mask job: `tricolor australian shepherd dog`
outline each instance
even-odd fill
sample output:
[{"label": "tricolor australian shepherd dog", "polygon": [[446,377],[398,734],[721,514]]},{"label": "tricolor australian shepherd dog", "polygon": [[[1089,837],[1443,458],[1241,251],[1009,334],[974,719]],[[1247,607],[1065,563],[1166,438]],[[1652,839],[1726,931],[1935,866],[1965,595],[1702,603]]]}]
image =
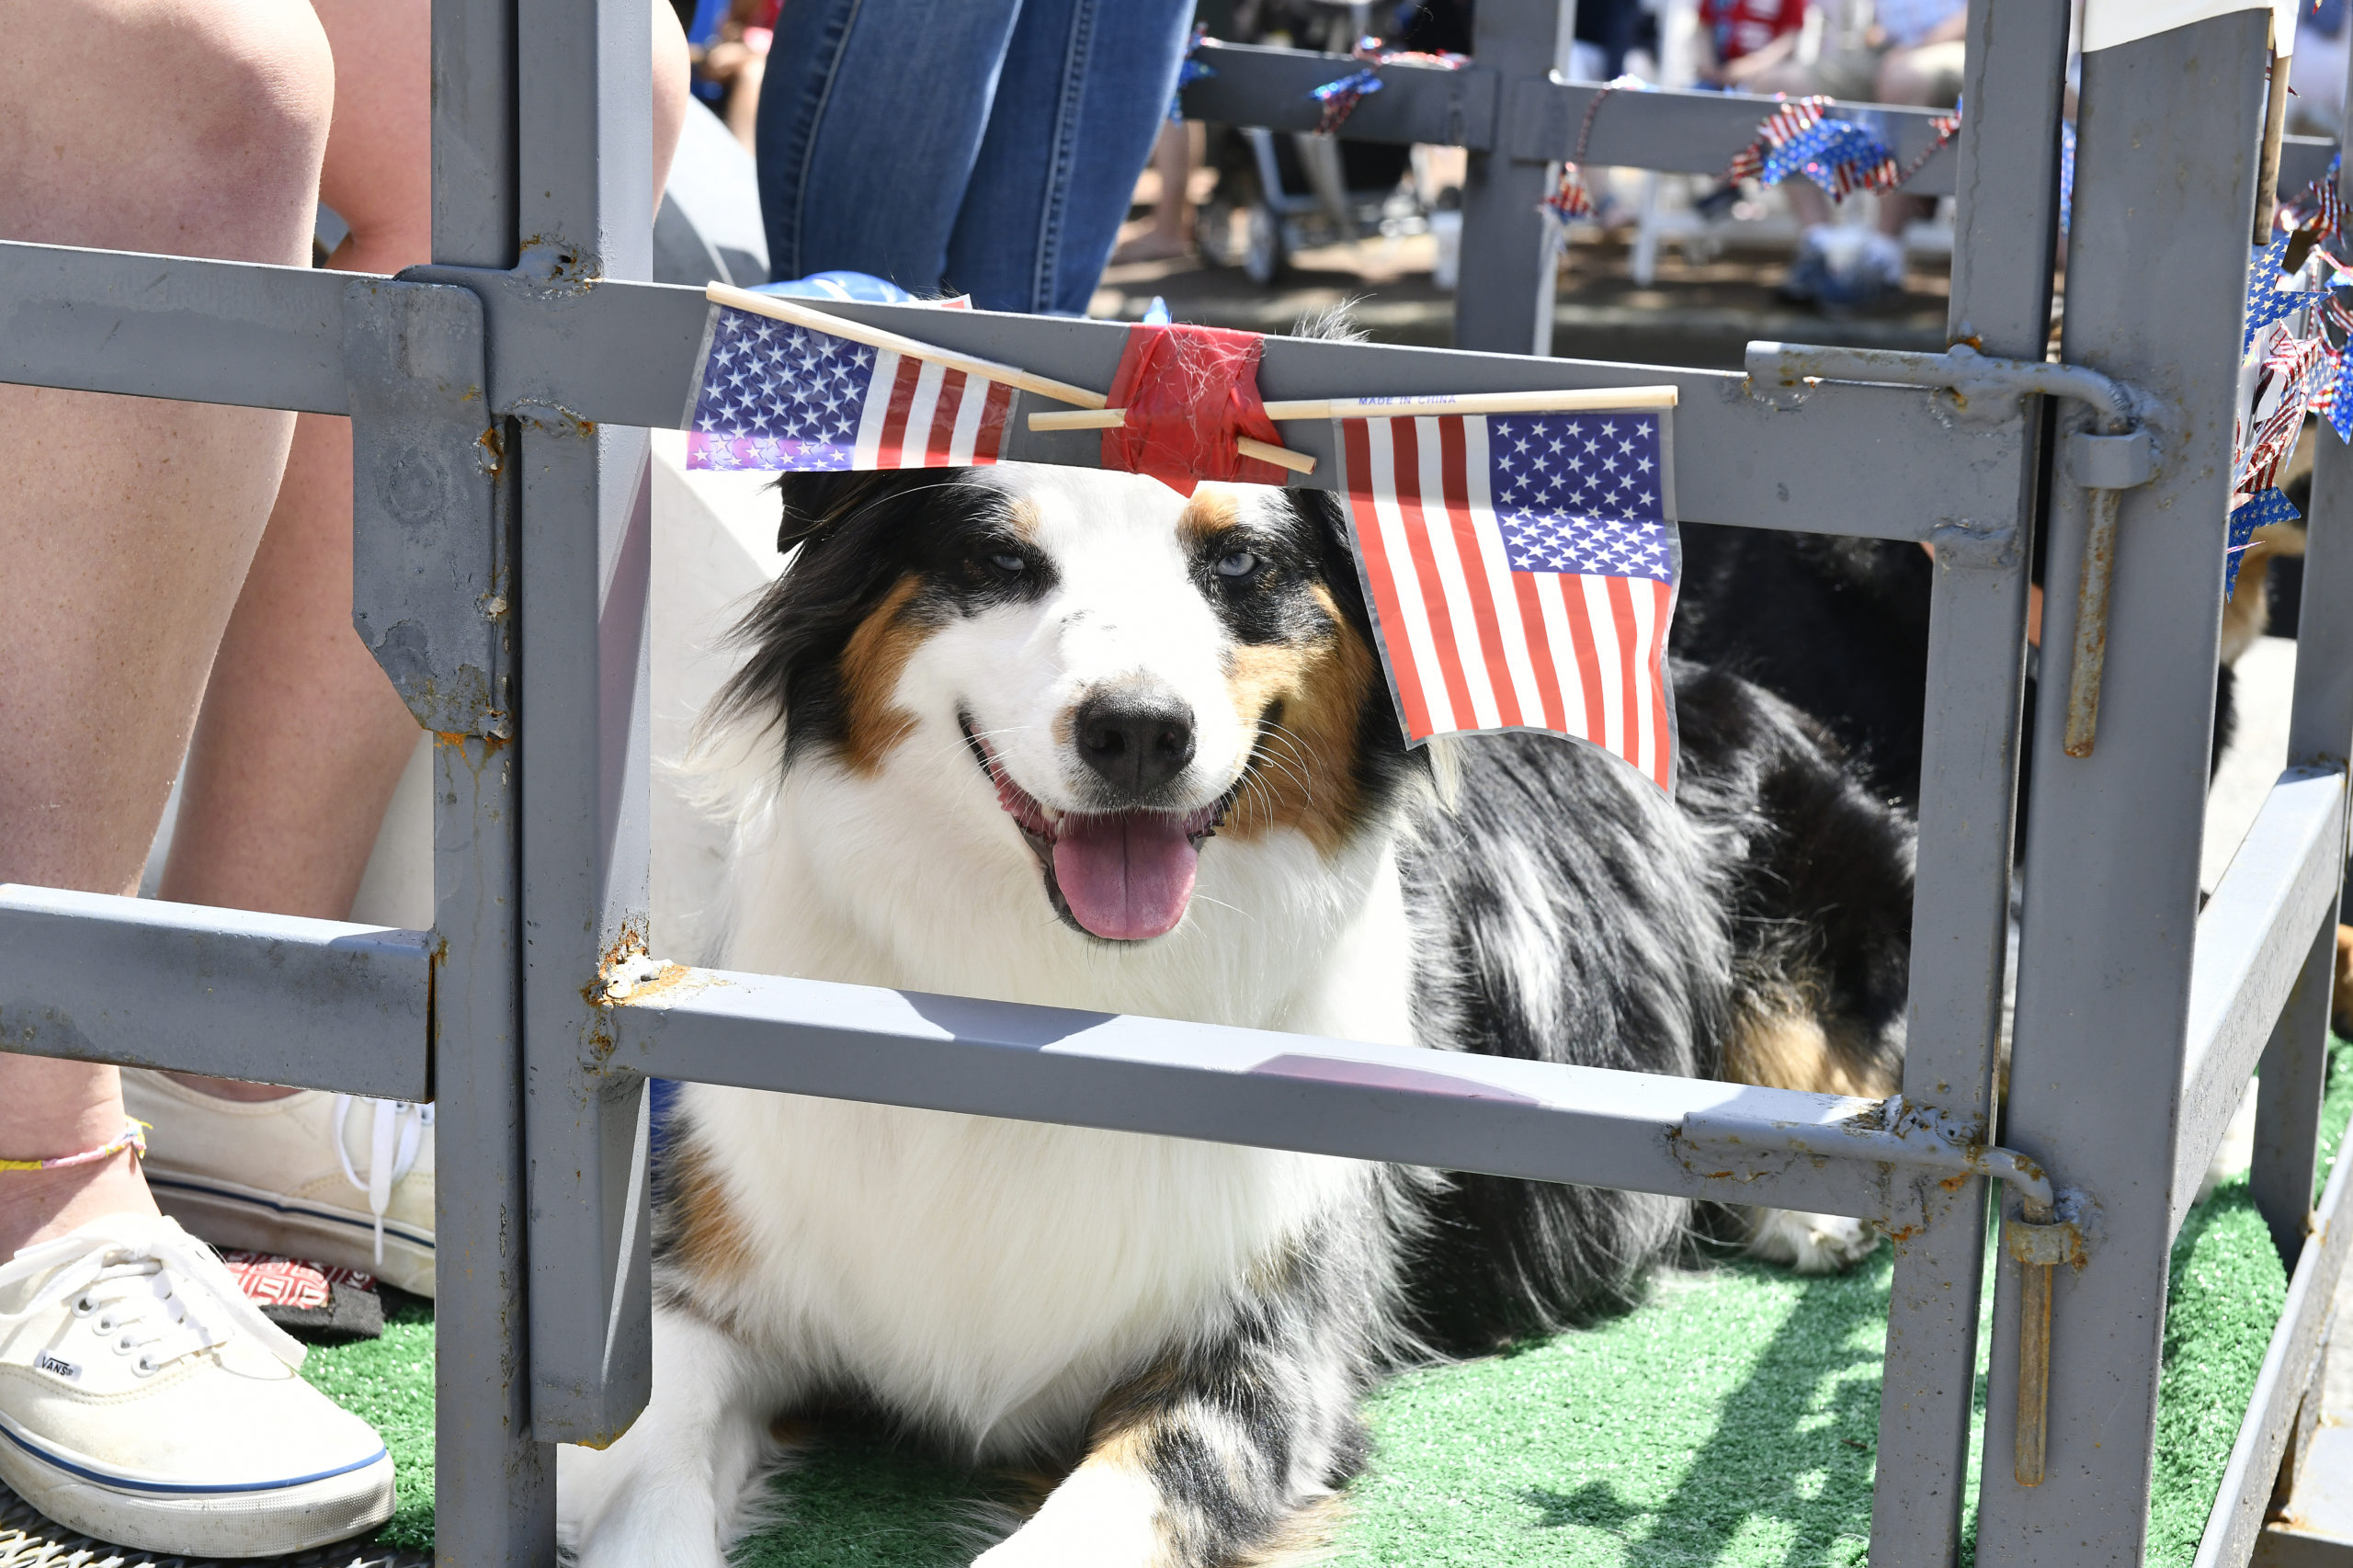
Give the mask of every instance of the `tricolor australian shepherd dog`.
[{"label": "tricolor australian shepherd dog", "polygon": [[[1594,747],[1522,733],[1409,751],[1403,744],[1338,503],[1319,492],[1206,485],[1188,500],[1143,477],[1011,464],[966,472],[793,476],[783,483],[786,569],[741,628],[747,656],[714,714],[755,760],[737,823],[726,936],[712,958],[726,968],[1877,1096],[1897,1086],[1911,894],[1910,827],[1859,784],[1820,728],[1736,677],[1677,667],[1681,781],[1674,798]],[[1654,1196],[1435,1173],[1288,1153],[689,1085],[674,1104],[660,1196],[653,1403],[611,1449],[563,1455],[563,1538],[584,1568],[715,1568],[763,1495],[780,1417],[847,1403],[957,1459],[1041,1469],[1060,1479],[1028,1522],[978,1559],[987,1568],[1195,1568],[1265,1561],[1319,1540],[1332,1498],[1368,1459],[1357,1406],[1371,1378],[1404,1358],[1482,1352],[1628,1301],[1689,1232],[1688,1205]],[[1752,1247],[1806,1270],[1844,1266],[1872,1240],[1850,1220],[1747,1215]]]}]

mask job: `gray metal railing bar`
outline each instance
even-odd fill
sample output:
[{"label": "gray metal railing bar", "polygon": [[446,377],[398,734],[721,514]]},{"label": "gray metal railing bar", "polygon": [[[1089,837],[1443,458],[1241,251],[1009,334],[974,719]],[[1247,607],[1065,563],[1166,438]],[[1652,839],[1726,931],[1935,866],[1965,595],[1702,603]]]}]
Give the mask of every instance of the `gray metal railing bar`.
[{"label": "gray metal railing bar", "polygon": [[0,1049],[69,1059],[169,1069],[411,1101],[430,1098],[427,1051],[437,939],[433,933],[0,883]]},{"label": "gray metal railing bar", "polygon": [[2293,198],[2325,174],[2331,161],[2336,155],[2338,143],[2331,139],[2289,135],[2282,138],[2279,171],[2279,194],[2282,199]]},{"label": "gray metal railing bar", "polygon": [[[518,395],[501,408],[521,415],[517,597],[529,644],[518,659],[519,917],[528,1185],[531,1428],[540,1440],[609,1442],[634,1420],[651,1391],[651,1292],[642,1085],[593,1081],[576,1070],[599,1016],[583,992],[608,955],[644,937],[648,897],[650,474],[647,436],[624,425],[678,424],[694,347],[677,343],[643,358],[637,339],[590,330],[601,314],[657,298],[651,277],[651,66],[644,0],[515,0],[518,36],[529,41],[517,62],[518,266],[482,292],[487,317],[524,298],[543,332],[516,353],[490,322],[490,376],[517,382]],[[597,404],[620,402],[631,378],[681,387],[648,416],[620,416]]]},{"label": "gray metal railing bar", "polygon": [[[436,996],[437,1160],[435,1353],[435,1525],[437,1561],[452,1568],[554,1568],[554,1448],[531,1432],[527,1191],[520,979],[520,830],[514,744],[472,735],[435,746],[435,925],[447,944]],[[432,0],[433,254],[437,261],[497,269],[512,266],[519,247],[516,82],[518,51],[514,0]],[[494,494],[493,550],[510,565],[519,493],[515,464],[502,467]],[[498,423],[505,450],[520,448],[515,422]],[[356,605],[382,602],[359,576]],[[357,561],[384,560],[356,539]],[[369,433],[355,424],[356,456]],[[516,628],[503,621],[510,656]]]},{"label": "gray metal railing bar", "polygon": [[[1193,58],[1215,73],[1185,85],[1179,100],[1186,119],[1290,131],[1313,131],[1323,107],[1312,95],[1315,88],[1362,68],[1349,55],[1211,40],[1195,51]],[[1382,88],[1363,97],[1336,135],[1350,141],[1452,145],[1483,152],[1495,146],[1499,70],[1472,62],[1458,70],[1401,62],[1381,68]]]},{"label": "gray metal railing bar", "polygon": [[[2312,1189],[2328,1064],[2326,1042],[2336,960],[2334,919],[2324,918],[2262,1058],[2251,1184],[2283,1257],[2292,1263],[2304,1247],[2303,1223]],[[2353,457],[2325,422],[2315,436],[2317,447],[2307,533],[2303,598],[2309,615],[2301,622],[2289,755],[2291,764],[2342,768],[2353,745],[2353,631],[2341,611],[2353,596]]]},{"label": "gray metal railing bar", "polygon": [[[1756,139],[1759,124],[1776,107],[1770,98],[1713,92],[1655,89],[1613,91],[1594,119],[1587,160],[1594,165],[1706,176],[1722,176],[1735,154]],[[1517,158],[1557,160],[1571,156],[1587,108],[1604,88],[1594,84],[1555,82],[1514,102],[1497,141]],[[1926,160],[1903,187],[1904,193],[1931,198],[1954,192],[1956,158],[1949,143],[1939,151],[1933,121],[1950,110],[1842,102],[1830,112],[1870,119],[1902,167]]]},{"label": "gray metal railing bar", "polygon": [[[1549,82],[1542,92],[1519,95],[1510,117],[1501,116],[1497,71],[1474,61],[1458,70],[1402,62],[1381,68],[1382,89],[1363,98],[1337,133],[1343,140],[1461,146],[1477,152],[1502,149],[1518,161],[1552,162],[1571,156],[1585,112],[1600,87],[1594,84]],[[1774,108],[1770,98],[1708,92],[1651,89],[1617,92],[1596,120],[1589,155],[1593,164],[1677,173],[1721,175]],[[1313,89],[1361,67],[1350,56],[1262,46],[1211,42],[1193,57],[1217,73],[1188,85],[1180,99],[1187,118],[1289,131],[1313,131],[1322,112]],[[1899,164],[1907,165],[1935,145],[1939,109],[1846,103],[1836,112],[1870,115],[1889,136]],[[1904,187],[1915,195],[1942,196],[1953,191],[1952,160],[1938,153]]]},{"label": "gray metal railing bar", "polygon": [[345,290],[355,274],[301,267],[228,262],[0,241],[0,381],[328,414],[348,412],[342,346]]},{"label": "gray metal railing bar", "polygon": [[[1454,345],[1460,348],[1548,356],[1552,351],[1559,259],[1537,205],[1549,194],[1555,170],[1546,163],[1517,160],[1500,149],[1469,152],[1462,191],[1463,239],[1456,292]],[[1480,5],[1473,13],[1472,56],[1499,73],[1496,93],[1499,114],[1509,115],[1523,97],[1542,93],[1549,82],[1565,72],[1573,48],[1576,0],[1522,0],[1518,4]]]},{"label": "gray metal railing bar", "polygon": [[2343,873],[2347,803],[2344,772],[2290,768],[2273,788],[2199,918],[2190,986],[2187,1048],[2171,1196],[2171,1231],[2177,1233],[2312,949],[2315,933],[2326,925],[2333,952],[2336,906]]},{"label": "gray metal railing bar", "polygon": [[[1930,540],[1941,521],[2012,517],[2023,426],[2017,418],[1956,431],[1932,392],[1844,384],[1813,386],[1779,409],[1746,395],[1741,373],[1568,359],[1540,361],[1459,351],[1279,338],[1267,339],[1260,389],[1274,399],[1673,383],[1679,388],[1677,499],[1686,520],[1886,538]],[[672,428],[681,422],[708,305],[696,289],[611,279],[564,287],[513,273],[438,267],[409,269],[403,278],[470,287],[483,301],[492,413],[519,415],[550,429],[607,424]],[[344,338],[343,290],[381,280],[229,262],[175,260],[171,271],[193,288],[244,289],[332,278],[336,315],[305,324],[290,373],[282,333],[216,353],[205,382],[149,359],[113,358],[76,373],[83,389],[341,411],[349,405],[340,380],[329,399],[300,358]],[[825,302],[835,312],[1081,384],[1108,387],[1127,330],[1121,324]],[[26,380],[43,380],[90,332],[54,344],[40,335],[42,320],[82,320],[89,309],[142,320],[129,300],[136,278],[154,272],[148,258],[107,252],[76,267],[51,267],[33,287],[14,280],[22,251],[85,257],[90,254],[0,243],[0,299],[30,306],[27,339],[10,348]],[[1030,434],[1017,419],[1009,432],[1008,458],[1088,465],[1100,443],[1092,433]],[[1342,483],[1333,427],[1321,421],[1287,429],[1287,440],[1320,460],[1314,484]],[[1933,513],[1907,504],[1884,482],[1888,452],[1903,451],[1917,494],[1937,497]]]},{"label": "gray metal railing bar", "polygon": [[[1563,358],[1544,360],[1450,350],[1269,336],[1260,369],[1260,392],[1270,400],[1665,384],[1677,386],[1677,499],[1683,520],[1885,538],[1929,540],[1942,522],[2014,517],[2024,427],[2018,417],[1957,430],[1932,391],[1833,384],[1811,388],[1779,406],[1748,395],[1748,378],[1736,372]],[[953,349],[1004,361],[1076,384],[1108,387],[1127,330],[1122,324],[818,301],[825,310]],[[1091,465],[1101,449],[1095,432],[1029,433],[1017,418],[1006,453],[1009,459]],[[1344,483],[1333,426],[1321,420],[1285,426],[1286,443],[1318,459],[1318,472],[1303,483],[1336,487]],[[1907,501],[1886,482],[1891,453],[1903,453],[1912,494],[1935,497],[1929,509]],[[492,370],[496,397],[506,398],[494,354]]]},{"label": "gray metal railing bar", "polygon": [[[1933,1107],[1961,1123],[1991,1127],[2006,951],[2029,571],[2018,525],[2006,550],[1938,548],[1932,597],[1919,810],[1924,824],[1917,850],[1903,1087],[1907,1101]],[[2058,131],[2069,22],[2063,7],[1977,2],[1968,8],[1963,98],[1982,108],[1936,165],[1965,190],[1965,242],[1955,244],[1947,333],[1955,341],[1973,335],[1987,355],[2040,358],[2048,335],[2058,205]],[[1923,1234],[1896,1242],[1882,1369],[1876,1461],[1890,1483],[1874,1488],[1870,1554],[1878,1568],[1949,1568],[1959,1557],[1984,1272],[1986,1182],[1922,1186],[1934,1210]],[[2023,525],[2036,513],[2043,421],[2032,417],[2019,454],[2009,508],[1994,517]]]},{"label": "gray metal railing bar", "polygon": [[2310,1242],[2292,1268],[2285,1301],[2224,1473],[2193,1568],[2243,1568],[2252,1554],[2299,1404],[2313,1382],[2319,1353],[2353,1241],[2353,1147],[2343,1145],[2313,1221]]},{"label": "gray metal railing bar", "polygon": [[[1913,1178],[2007,1169],[2006,1153],[1895,1105],[1787,1090],[922,994],[834,983],[697,969],[633,959],[613,970],[593,1069],[813,1096],[1415,1164],[1524,1178],[1631,1187],[1700,1199],[1859,1215],[1899,1231],[1925,1224]],[[2050,1187],[2029,1168],[2018,1176],[2046,1203]]]},{"label": "gray metal railing bar", "polygon": [[[2230,426],[2217,416],[2236,388],[2242,316],[2225,303],[2245,291],[2270,18],[2251,11],[2211,17],[2084,55],[2062,358],[2151,392],[2187,415],[2150,483],[2122,493],[2099,747],[2087,757],[2063,755],[2064,705],[2046,699],[2038,709],[2015,1031],[2004,1138],[2035,1156],[2053,1156],[2097,1221],[2088,1266],[2051,1271],[2046,1464],[2023,1481],[2015,1469],[2023,1267],[2006,1245],[1999,1258],[1979,1512],[1977,1560],[2015,1568],[2138,1568],[2145,1550],[2175,1177],[2217,657]],[[2052,485],[2042,690],[2063,677],[2052,654],[2072,644],[2087,507],[2082,489]]]},{"label": "gray metal railing bar", "polygon": [[2308,520],[2302,604],[2314,614],[2310,621],[2300,620],[2295,683],[2288,756],[2290,763],[2341,767],[2353,762],[2353,628],[2343,612],[2353,601],[2353,454],[2324,419],[2316,429],[2312,508]]}]

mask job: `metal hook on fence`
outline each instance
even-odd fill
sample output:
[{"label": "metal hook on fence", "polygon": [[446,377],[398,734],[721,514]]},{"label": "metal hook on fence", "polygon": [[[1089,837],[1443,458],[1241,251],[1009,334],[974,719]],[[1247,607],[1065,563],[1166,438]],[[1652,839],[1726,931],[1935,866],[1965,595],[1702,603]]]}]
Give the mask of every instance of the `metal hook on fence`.
[{"label": "metal hook on fence", "polygon": [[2087,526],[2080,580],[2063,749],[2070,756],[2088,756],[2096,741],[2120,492],[2147,483],[2155,473],[2157,449],[2149,427],[2157,401],[2126,383],[2078,365],[1989,358],[1963,341],[1941,354],[1758,342],[1748,344],[1745,364],[1752,381],[1795,386],[1806,380],[1886,383],[1948,390],[1961,416],[1973,421],[2006,419],[2017,411],[2017,400],[2029,392],[2077,401],[2092,409],[2098,427],[2072,431],[2063,444],[2067,476],[2087,492]]}]

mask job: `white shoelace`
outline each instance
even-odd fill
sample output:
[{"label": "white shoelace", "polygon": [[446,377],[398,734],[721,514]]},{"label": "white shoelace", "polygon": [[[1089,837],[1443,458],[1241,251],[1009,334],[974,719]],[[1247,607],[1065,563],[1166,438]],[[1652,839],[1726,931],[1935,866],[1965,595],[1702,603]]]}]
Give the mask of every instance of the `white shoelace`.
[{"label": "white shoelace", "polygon": [[15,1316],[29,1316],[70,1300],[76,1318],[96,1318],[95,1326],[120,1355],[139,1351],[137,1371],[149,1376],[181,1358],[229,1342],[239,1329],[253,1336],[290,1367],[301,1366],[304,1347],[267,1319],[236,1285],[214,1254],[200,1242],[169,1228],[138,1244],[75,1233],[24,1248],[0,1270],[0,1290],[53,1268],[58,1271]]},{"label": "white shoelace", "polygon": [[[380,1268],[383,1260],[384,1221],[393,1187],[413,1170],[426,1135],[435,1123],[433,1105],[379,1099],[338,1094],[334,1098],[331,1114],[335,1149],[346,1178],[367,1195],[374,1222],[374,1262]],[[346,1134],[348,1117],[356,1103],[369,1107],[371,1112],[367,1176],[362,1176],[353,1164]]]}]

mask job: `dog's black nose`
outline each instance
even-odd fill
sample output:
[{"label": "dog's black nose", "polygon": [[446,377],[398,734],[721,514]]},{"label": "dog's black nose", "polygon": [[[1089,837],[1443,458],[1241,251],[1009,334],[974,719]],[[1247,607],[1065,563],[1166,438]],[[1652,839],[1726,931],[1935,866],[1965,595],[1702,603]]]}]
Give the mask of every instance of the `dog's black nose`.
[{"label": "dog's black nose", "polygon": [[1144,799],[1176,778],[1191,763],[1196,747],[1190,709],[1167,693],[1112,692],[1088,698],[1076,710],[1074,733],[1079,754],[1091,768],[1129,798]]}]

